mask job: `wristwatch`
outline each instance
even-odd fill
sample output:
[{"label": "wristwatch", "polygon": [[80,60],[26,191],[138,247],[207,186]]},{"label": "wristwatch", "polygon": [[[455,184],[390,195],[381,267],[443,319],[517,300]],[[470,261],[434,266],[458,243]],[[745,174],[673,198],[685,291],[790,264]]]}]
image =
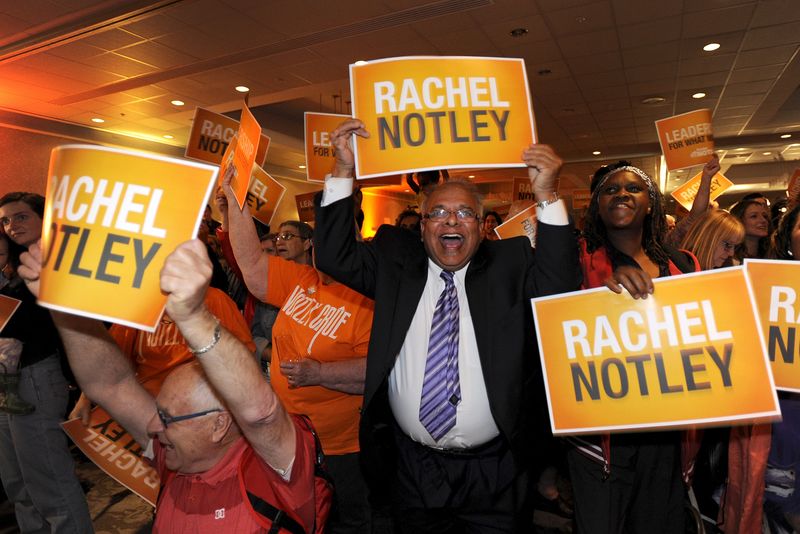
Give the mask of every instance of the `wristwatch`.
[{"label": "wristwatch", "polygon": [[553,191],[555,192],[552,192],[552,198],[536,202],[536,206],[541,209],[543,209],[549,205],[553,204],[559,200],[559,196],[557,192]]}]

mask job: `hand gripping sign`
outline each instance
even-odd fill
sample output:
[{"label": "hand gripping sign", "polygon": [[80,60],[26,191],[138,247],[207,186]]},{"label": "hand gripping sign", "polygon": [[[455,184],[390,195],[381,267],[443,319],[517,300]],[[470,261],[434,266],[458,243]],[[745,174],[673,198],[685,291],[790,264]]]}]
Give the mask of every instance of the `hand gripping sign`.
[{"label": "hand gripping sign", "polygon": [[762,331],[767,341],[767,350],[777,389],[800,393],[800,337],[797,332],[800,328],[800,301],[797,296],[800,292],[800,261],[764,260],[745,259],[745,268],[753,290],[756,305],[760,319]]},{"label": "hand gripping sign", "polygon": [[45,206],[42,245],[44,253],[40,287],[39,303],[46,307],[153,331],[164,309],[167,297],[160,292],[159,273],[165,258],[182,242],[195,236],[218,169],[209,165],[156,155],[88,145],[68,145],[55,148],[51,156]]},{"label": "hand gripping sign", "polygon": [[537,140],[524,63],[522,59],[465,57],[432,57],[421,56],[377,60],[350,66],[351,97],[354,117],[363,121],[371,135],[368,139],[355,136],[356,175],[359,179],[442,168],[497,167],[525,167],[520,158],[522,149]]},{"label": "hand gripping sign", "polygon": [[655,280],[655,293],[644,300],[635,300],[626,293],[618,295],[604,287],[561,295],[539,298],[532,301],[541,358],[545,376],[553,434],[575,434],[719,424],[775,420],[780,412],[762,337],[743,267],[735,267]]},{"label": "hand gripping sign", "polygon": [[660,143],[668,171],[704,164],[709,161],[714,151],[714,141],[711,120],[711,111],[706,108],[655,121]]}]

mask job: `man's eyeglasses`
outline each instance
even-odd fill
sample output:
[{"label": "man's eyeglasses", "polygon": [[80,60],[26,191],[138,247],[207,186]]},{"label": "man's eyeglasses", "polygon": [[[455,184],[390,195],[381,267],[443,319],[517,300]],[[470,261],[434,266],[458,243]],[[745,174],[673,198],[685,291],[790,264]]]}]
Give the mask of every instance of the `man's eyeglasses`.
[{"label": "man's eyeglasses", "polygon": [[296,237],[302,237],[300,236],[289,232],[285,232],[280,234],[276,234],[272,239],[273,243],[281,240],[285,241],[288,241]]},{"label": "man's eyeglasses", "polygon": [[725,250],[732,250],[734,249],[739,245],[731,243],[727,241],[724,240],[720,242]]},{"label": "man's eyeglasses", "polygon": [[475,221],[478,217],[477,213],[472,208],[460,208],[456,210],[448,210],[441,207],[437,207],[432,209],[429,213],[425,214],[424,218],[428,219],[435,222],[441,222],[447,219],[451,214],[455,214],[458,220],[468,222]]},{"label": "man's eyeglasses", "polygon": [[210,414],[216,412],[223,412],[224,410],[220,408],[215,408],[199,412],[177,416],[171,416],[166,414],[163,410],[159,409],[157,411],[160,420],[165,428],[169,426],[170,424],[195,418]]}]

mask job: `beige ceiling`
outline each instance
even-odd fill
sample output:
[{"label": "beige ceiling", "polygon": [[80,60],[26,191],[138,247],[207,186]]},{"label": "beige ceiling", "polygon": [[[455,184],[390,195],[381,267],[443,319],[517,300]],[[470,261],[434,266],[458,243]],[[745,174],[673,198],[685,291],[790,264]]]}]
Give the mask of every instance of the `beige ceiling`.
[{"label": "beige ceiling", "polygon": [[[348,65],[354,61],[406,55],[475,55],[525,58],[540,137],[572,162],[585,161],[587,170],[608,156],[649,156],[659,152],[653,120],[702,107],[712,108],[718,145],[726,149],[755,146],[747,162],[797,160],[800,150],[789,143],[800,138],[800,0],[341,0],[335,3],[318,0],[5,0],[0,5],[0,106],[3,110],[94,127],[91,118],[104,118],[103,130],[152,138],[177,147],[185,144],[195,106],[233,114],[241,107],[241,95],[233,91],[236,84],[250,87],[250,104],[273,139],[269,163],[293,173],[302,162],[302,111],[349,112]],[[704,53],[702,46],[711,41],[722,44],[719,50]],[[664,103],[649,106],[641,101],[649,97],[663,97]],[[510,35],[517,27],[528,30],[521,38]],[[184,108],[171,105],[173,98],[186,102]],[[793,139],[779,140],[781,133],[793,133]],[[707,93],[703,99],[691,98],[695,92]]]}]

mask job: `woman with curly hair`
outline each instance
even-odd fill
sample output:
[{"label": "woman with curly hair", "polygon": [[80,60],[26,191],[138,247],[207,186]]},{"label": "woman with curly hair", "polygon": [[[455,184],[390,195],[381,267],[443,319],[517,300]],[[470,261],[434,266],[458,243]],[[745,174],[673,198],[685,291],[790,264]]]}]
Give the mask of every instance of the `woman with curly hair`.
[{"label": "woman with curly hair", "polygon": [[[683,533],[683,490],[681,474],[681,434],[677,432],[648,432],[607,435],[596,438],[569,438],[574,446],[567,454],[575,498],[575,516],[578,532],[589,533],[648,532]],[[581,241],[581,262],[585,288],[606,286],[618,293],[625,289],[635,298],[645,298],[653,292],[653,278],[699,270],[699,264],[691,253],[677,250],[665,244],[666,223],[662,195],[648,173],[624,161],[598,169],[591,182],[591,199],[584,223],[584,235]]]},{"label": "woman with curly hair", "polygon": [[714,269],[729,265],[735,250],[744,240],[745,230],[740,220],[724,210],[714,209],[704,213],[689,230],[682,242],[680,248],[691,251],[697,258],[703,270]]},{"label": "woman with curly hair", "polygon": [[800,261],[800,206],[796,206],[782,217],[775,232],[771,236],[768,254],[769,258]]}]

